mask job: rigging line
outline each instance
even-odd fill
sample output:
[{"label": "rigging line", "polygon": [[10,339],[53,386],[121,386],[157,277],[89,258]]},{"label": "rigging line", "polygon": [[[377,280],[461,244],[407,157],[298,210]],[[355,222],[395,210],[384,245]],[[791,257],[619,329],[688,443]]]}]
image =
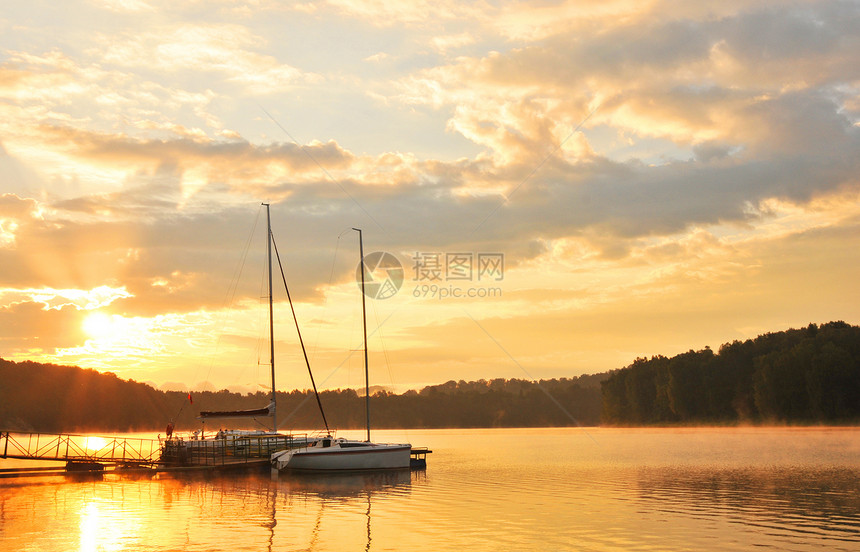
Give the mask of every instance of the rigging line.
[{"label": "rigging line", "polygon": [[548,391],[536,379],[503,347],[501,343],[497,340],[473,317],[464,308],[463,311],[498,347],[502,351],[507,355],[540,390],[544,392],[553,403],[569,418],[576,424],[576,426],[583,430],[586,434],[595,444],[599,444],[595,439],[569,411]]},{"label": "rigging line", "polygon": [[507,203],[510,199],[518,190],[521,187],[537,173],[543,165],[559,151],[569,139],[575,135],[579,130],[598,109],[601,105],[597,105],[587,115],[549,154],[545,156],[543,160],[495,207],[472,231],[469,235],[470,236],[479,230],[487,220],[493,216],[503,205]]},{"label": "rigging line", "polygon": [[[287,283],[284,271],[279,255],[278,249],[273,235],[269,234],[273,245],[285,288],[290,307],[294,320],[301,347],[308,370],[316,399],[327,432],[330,433],[329,427],[326,418],[317,388],[314,380],[305,346],[302,337],[300,329]],[[273,393],[277,392],[273,389]]]},{"label": "rigging line", "polygon": [[[333,279],[339,246],[341,236],[349,230],[344,230],[338,237],[336,243],[335,251],[333,256],[327,288],[330,290]],[[316,354],[319,343],[319,336],[323,325],[317,325],[317,331],[314,342],[313,348],[311,354],[311,358],[315,359]],[[327,305],[328,301],[328,295],[324,293],[323,312],[323,319],[325,319],[325,313],[328,307]]]},{"label": "rigging line", "polygon": [[[340,370],[340,368],[350,360],[353,354],[363,349],[363,342],[355,349],[350,349],[347,355],[328,375],[320,384],[323,385]],[[298,412],[311,397],[306,396],[287,416],[284,421],[288,420]],[[368,337],[372,337],[396,312],[399,308],[398,306],[393,313],[388,315],[377,328],[377,329],[368,334]]]},{"label": "rigging line", "polygon": [[[260,367],[264,365],[268,366],[269,362],[263,360],[262,355],[267,352],[264,348],[267,344],[268,337],[258,332],[254,346],[255,362],[254,367],[253,382],[261,386],[260,381]],[[267,283],[265,270],[261,270],[258,297],[258,307],[262,306],[267,299],[266,288]],[[267,322],[267,309],[262,308],[257,309],[258,317],[253,328],[257,329],[266,327]],[[241,385],[242,380],[248,370],[247,364],[242,363],[240,368],[233,375],[233,384]],[[248,244],[249,250],[251,241],[249,240]],[[265,264],[265,257],[263,260]]]},{"label": "rigging line", "polygon": [[[169,421],[172,423],[178,419],[185,406],[185,401],[183,397],[183,402],[175,416]],[[190,393],[189,391],[189,395],[190,397]]]},{"label": "rigging line", "polygon": [[[221,316],[223,316],[223,311],[228,305],[232,305],[238,288],[238,284],[245,266],[252,241],[262,212],[262,208],[258,208],[257,213],[245,243],[242,254],[237,264],[222,303]],[[221,335],[219,334],[213,351],[210,353],[209,366],[205,379],[209,379],[214,366],[221,340]]]},{"label": "rigging line", "polygon": [[[321,384],[323,385],[330,379],[352,358],[353,354],[361,350],[363,342],[358,344],[355,348],[350,349],[346,357],[322,380]],[[372,337],[393,317],[396,312],[400,310],[401,306],[397,306],[382,322],[378,324],[377,328],[373,330],[368,334],[368,338]],[[310,396],[306,396],[286,417],[284,421],[291,419],[305,404],[310,398]],[[410,305],[416,302],[414,300],[406,304]]]},{"label": "rigging line", "polygon": [[258,104],[261,110],[281,129],[300,150],[306,156],[324,173],[329,180],[337,185],[343,193],[347,195],[353,203],[373,221],[383,232],[387,232],[383,226],[345,189],[343,185],[330,174],[308,150],[304,147],[291,135],[289,131],[276,120],[262,105]]},{"label": "rigging line", "polygon": [[389,375],[389,380],[393,386],[394,385],[393,376],[390,365],[388,353],[387,349],[384,342],[384,338],[381,327],[379,327],[379,314],[374,301],[373,304],[374,316],[376,320],[380,343],[383,351],[383,354],[388,371]]},{"label": "rigging line", "polygon": [[237,267],[234,271],[233,279],[231,282],[231,289],[228,290],[229,299],[225,298],[225,306],[233,303],[238,287],[239,280],[244,269],[256,229],[262,212],[262,208],[259,208],[250,232],[246,241],[242,256],[237,264]]},{"label": "rigging line", "polygon": [[[265,365],[268,366],[271,362],[263,359],[263,354],[267,353],[266,347],[268,340],[268,335],[263,331],[258,331],[254,349],[256,357],[254,380],[259,386],[264,387],[259,383],[261,379],[260,374],[260,368]],[[267,282],[267,272],[264,266],[260,273],[260,277],[258,297],[258,307],[262,307],[267,304],[268,297]],[[266,328],[268,324],[268,308],[257,308],[258,316],[254,327],[261,330]],[[244,373],[245,369],[243,368],[236,377],[237,382]],[[263,260],[265,265],[265,257]],[[267,372],[266,376],[270,375]]]},{"label": "rigging line", "polygon": [[[339,245],[341,237],[346,233],[352,231],[351,228],[347,228],[340,233],[337,238],[335,253],[333,257],[331,269],[330,271],[329,286],[330,288],[332,282],[337,258],[337,254],[339,250]],[[299,404],[285,419],[285,421],[290,419],[305,403],[309,399],[306,396]],[[311,354],[311,358],[315,358],[317,348],[319,341],[319,334],[322,328],[318,325],[317,338],[313,350]],[[327,309],[327,296],[325,302],[325,306]]]},{"label": "rigging line", "polygon": [[[384,342],[384,338],[381,326],[379,323],[379,316],[375,302],[372,303],[375,317],[377,324],[377,329],[379,336],[384,358],[389,375],[389,380],[394,387],[393,375],[391,370],[388,352]],[[403,432],[407,438],[407,441],[410,441],[408,428],[403,428]],[[395,390],[395,394],[397,394],[396,389]]]}]

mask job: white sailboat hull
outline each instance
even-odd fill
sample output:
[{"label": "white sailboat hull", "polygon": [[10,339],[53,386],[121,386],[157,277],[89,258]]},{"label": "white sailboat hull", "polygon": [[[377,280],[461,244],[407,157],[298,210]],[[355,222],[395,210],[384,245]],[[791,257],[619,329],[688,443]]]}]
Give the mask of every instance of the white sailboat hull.
[{"label": "white sailboat hull", "polygon": [[309,447],[280,452],[273,455],[271,460],[273,468],[279,471],[344,471],[367,470],[408,469],[410,465],[411,444],[381,444],[352,442],[347,447],[335,442],[331,446],[325,447],[315,445]]}]

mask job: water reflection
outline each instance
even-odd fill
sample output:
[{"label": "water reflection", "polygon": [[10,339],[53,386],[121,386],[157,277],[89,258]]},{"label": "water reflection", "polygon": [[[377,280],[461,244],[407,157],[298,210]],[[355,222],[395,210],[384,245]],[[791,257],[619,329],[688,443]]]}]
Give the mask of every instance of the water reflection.
[{"label": "water reflection", "polygon": [[856,542],[860,536],[860,520],[856,515],[860,510],[860,472],[845,468],[825,469],[802,467],[721,469],[712,467],[663,467],[642,469],[637,473],[638,495],[641,502],[650,509],[672,517],[683,516],[712,520],[718,517],[733,525],[756,529],[759,534],[775,537],[812,536],[828,541]]},{"label": "water reflection", "polygon": [[[414,476],[419,478],[421,473],[402,470],[391,472],[324,474],[284,474],[252,473],[222,475],[202,474],[162,474],[155,479],[157,496],[151,498],[148,515],[153,526],[162,523],[161,516],[177,521],[169,528],[175,539],[168,544],[175,546],[182,544],[176,540],[176,535],[185,535],[185,543],[198,542],[205,533],[225,535],[230,549],[265,550],[295,549],[318,550],[341,549],[346,542],[353,549],[360,543],[365,550],[372,550],[377,505],[400,499],[410,493]],[[390,508],[379,511],[381,516],[395,517]]]},{"label": "water reflection", "polygon": [[309,550],[320,551],[431,548],[441,551],[550,550],[605,551],[774,550],[855,552],[860,536],[860,430],[595,430],[593,440],[578,430],[526,430],[426,432],[420,438],[435,450],[431,467],[425,472],[273,476],[269,471],[220,474],[190,473],[153,475],[109,473],[97,478],[41,477],[0,480],[0,549],[57,551],[124,550]]},{"label": "water reflection", "polygon": [[[409,493],[413,477],[409,470],[398,470],[391,472],[347,473],[331,474],[274,474],[273,479],[279,501],[278,508],[273,509],[273,517],[279,514],[289,519],[289,524],[284,524],[285,534],[270,540],[270,547],[276,543],[288,542],[293,546],[299,545],[308,550],[332,549],[332,544],[336,544],[338,539],[353,546],[362,541],[364,550],[371,551],[373,540],[373,514],[375,501]],[[302,526],[293,522],[298,518],[306,517],[309,510],[315,511],[310,532],[305,541],[301,539]]]},{"label": "water reflection", "polygon": [[334,499],[352,497],[395,488],[408,489],[412,481],[412,473],[408,469],[379,472],[335,473],[314,474],[310,473],[278,474],[273,475],[273,480],[277,482],[278,489],[287,494],[310,494],[321,497]]},{"label": "water reflection", "polygon": [[80,536],[79,552],[94,552],[99,551],[110,552],[124,549],[123,541],[133,540],[138,537],[139,526],[132,517],[117,514],[123,510],[118,510],[109,504],[105,504],[99,500],[88,501],[81,509],[79,526]]}]

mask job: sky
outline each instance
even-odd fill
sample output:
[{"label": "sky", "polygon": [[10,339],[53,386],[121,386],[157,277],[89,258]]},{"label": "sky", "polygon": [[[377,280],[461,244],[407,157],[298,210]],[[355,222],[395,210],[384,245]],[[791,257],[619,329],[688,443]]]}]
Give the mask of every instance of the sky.
[{"label": "sky", "polygon": [[[668,356],[813,323],[860,321],[860,2],[589,0],[483,2],[74,0],[34,1],[3,3],[0,20],[0,358],[89,367],[166,389],[264,391],[269,385],[265,266],[267,202],[273,235],[315,378],[322,388],[361,387],[363,370],[358,232],[370,259],[367,317],[371,383],[399,391],[452,380],[570,377],[625,367],[638,357]],[[277,263],[274,296],[277,388],[286,390],[311,386]]]}]

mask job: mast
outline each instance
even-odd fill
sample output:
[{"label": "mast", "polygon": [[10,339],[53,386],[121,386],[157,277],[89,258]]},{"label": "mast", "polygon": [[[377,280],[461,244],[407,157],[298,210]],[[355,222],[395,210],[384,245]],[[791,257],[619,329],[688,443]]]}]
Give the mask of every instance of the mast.
[{"label": "mast", "polygon": [[270,205],[267,203],[263,203],[267,211],[267,252],[268,274],[268,287],[269,321],[270,353],[271,378],[272,396],[271,400],[272,406],[273,431],[277,431],[276,402],[275,371],[274,334],[273,324],[272,261],[272,233],[270,215]]},{"label": "mast", "polygon": [[371,442],[370,435],[369,383],[368,356],[367,331],[366,322],[366,305],[365,282],[365,267],[363,249],[362,231],[357,228],[352,228],[359,233],[360,255],[362,303],[362,317],[363,325],[364,347],[365,373],[365,387],[366,392],[365,396],[367,436],[367,442]]}]

